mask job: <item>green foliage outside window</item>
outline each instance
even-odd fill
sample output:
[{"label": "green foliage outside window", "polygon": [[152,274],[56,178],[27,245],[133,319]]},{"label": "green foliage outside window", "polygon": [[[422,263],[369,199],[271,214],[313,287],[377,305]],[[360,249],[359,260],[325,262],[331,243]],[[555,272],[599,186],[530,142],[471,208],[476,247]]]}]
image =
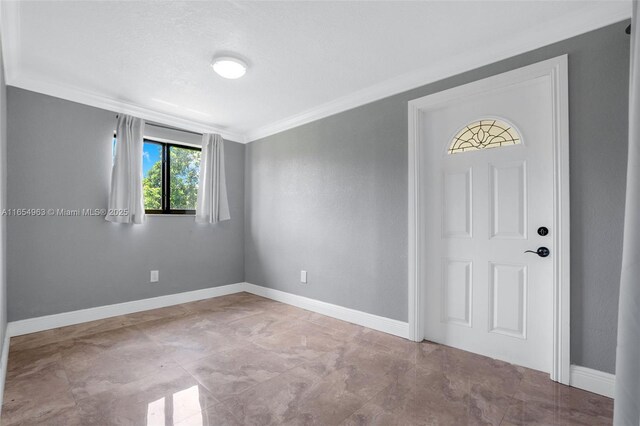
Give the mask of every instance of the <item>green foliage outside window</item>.
[{"label": "green foliage outside window", "polygon": [[199,178],[199,171],[201,151],[170,146],[170,205],[172,209],[176,209],[195,210],[197,199],[197,194]]},{"label": "green foliage outside window", "polygon": [[[199,177],[199,170],[201,151],[174,146],[167,146],[167,153],[170,157],[170,209],[175,210],[195,210]],[[156,162],[148,168],[143,179],[143,186],[145,210],[162,210],[162,163],[161,154]],[[160,153],[162,145],[150,142],[145,142],[145,156],[157,149]]]}]

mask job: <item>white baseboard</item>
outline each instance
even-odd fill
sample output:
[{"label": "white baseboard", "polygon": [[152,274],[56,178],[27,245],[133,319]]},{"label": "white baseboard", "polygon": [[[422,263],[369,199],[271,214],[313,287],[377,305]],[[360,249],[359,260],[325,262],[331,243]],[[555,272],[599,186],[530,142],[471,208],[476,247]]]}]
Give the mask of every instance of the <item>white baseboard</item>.
[{"label": "white baseboard", "polygon": [[4,388],[6,379],[8,359],[10,342],[10,337],[6,328],[5,330],[2,351],[0,357],[0,407],[2,407],[3,403]]},{"label": "white baseboard", "polygon": [[409,339],[409,327],[408,323],[340,306],[277,290],[247,283],[245,285],[245,291],[274,300],[315,312],[341,320],[356,324],[372,329],[405,338]]},{"label": "white baseboard", "polygon": [[244,291],[342,320],[383,332],[405,338],[409,336],[408,323],[344,307],[273,289],[242,282],[228,285],[127,302],[21,320],[9,322],[6,334],[7,338],[67,326],[143,311],[227,295]]},{"label": "white baseboard", "polygon": [[[0,407],[2,402],[3,389],[6,374],[10,337],[22,335],[106,318],[227,295],[244,291],[294,306],[379,331],[409,339],[409,324],[404,322],[285,292],[244,282],[227,285],[134,301],[27,319],[9,322],[6,329],[0,362]],[[580,366],[572,365],[570,371],[570,382],[571,386],[609,397],[613,397],[615,378],[613,374],[603,372]]]},{"label": "white baseboard", "polygon": [[581,366],[571,365],[570,372],[570,385],[574,387],[598,394],[612,398],[614,397],[615,381],[615,375]]},{"label": "white baseboard", "polygon": [[15,321],[9,322],[4,335],[4,342],[0,359],[0,408],[2,404],[10,343],[10,337],[17,336],[122,315],[232,294],[244,291],[352,323],[405,338],[409,336],[409,323],[367,313],[344,307],[248,283],[243,282],[205,289],[116,304]]},{"label": "white baseboard", "polygon": [[245,282],[226,285],[157,297],[86,309],[39,317],[9,322],[7,329],[7,335],[11,337],[92,321],[122,315],[180,304],[215,297],[236,293],[244,291]]},{"label": "white baseboard", "polygon": [[[340,306],[277,290],[243,282],[205,289],[116,304],[11,322],[7,326],[0,361],[0,407],[2,403],[3,390],[6,374],[10,337],[122,315],[237,293],[244,291],[314,312],[383,332],[409,339],[409,327],[408,323]],[[612,398],[614,394],[615,375],[580,366],[572,365],[570,372],[570,382],[571,386]]]}]

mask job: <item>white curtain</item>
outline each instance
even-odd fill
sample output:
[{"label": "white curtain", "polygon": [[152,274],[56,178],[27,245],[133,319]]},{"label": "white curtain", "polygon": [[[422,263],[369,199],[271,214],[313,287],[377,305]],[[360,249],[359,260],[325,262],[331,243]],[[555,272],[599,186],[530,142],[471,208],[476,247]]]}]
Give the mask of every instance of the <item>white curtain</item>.
[{"label": "white curtain", "polygon": [[109,214],[104,218],[108,221],[116,223],[127,223],[140,224],[144,222],[145,216],[142,184],[143,174],[142,170],[144,121],[131,116],[120,114],[117,119],[115,153],[112,170],[110,195],[108,204]]},{"label": "white curtain", "polygon": [[614,425],[636,426],[640,425],[640,29],[637,24],[638,20],[638,3],[634,0],[632,17],[631,50],[628,161],[623,252],[620,291],[616,369],[614,417]]},{"label": "white curtain", "polygon": [[224,159],[224,142],[221,136],[217,134],[204,134],[202,140],[202,150],[200,168],[200,175],[195,218],[196,222],[201,223],[215,223],[230,219],[229,207],[228,205],[226,185]]}]

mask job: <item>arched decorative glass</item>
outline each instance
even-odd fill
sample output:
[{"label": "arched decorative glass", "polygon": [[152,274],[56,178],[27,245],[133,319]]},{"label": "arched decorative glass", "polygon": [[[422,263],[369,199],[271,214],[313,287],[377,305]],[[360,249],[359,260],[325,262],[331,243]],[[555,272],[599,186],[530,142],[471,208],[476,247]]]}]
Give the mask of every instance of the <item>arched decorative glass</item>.
[{"label": "arched decorative glass", "polygon": [[470,123],[460,130],[453,138],[448,149],[448,154],[454,154],[492,148],[497,148],[512,145],[517,145],[521,143],[521,138],[517,131],[510,125],[503,121],[496,119],[486,119]]}]

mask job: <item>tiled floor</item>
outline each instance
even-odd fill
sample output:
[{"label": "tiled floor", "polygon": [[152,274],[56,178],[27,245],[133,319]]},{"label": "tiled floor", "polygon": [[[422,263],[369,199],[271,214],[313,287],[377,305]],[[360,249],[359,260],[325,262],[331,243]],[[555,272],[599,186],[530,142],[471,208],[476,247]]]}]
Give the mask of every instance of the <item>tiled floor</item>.
[{"label": "tiled floor", "polygon": [[264,425],[269,424],[376,425],[557,424],[602,425],[611,424],[612,400],[551,382],[544,374],[428,342],[418,344],[245,293],[228,296],[12,338],[2,416],[2,425],[199,425]]}]

